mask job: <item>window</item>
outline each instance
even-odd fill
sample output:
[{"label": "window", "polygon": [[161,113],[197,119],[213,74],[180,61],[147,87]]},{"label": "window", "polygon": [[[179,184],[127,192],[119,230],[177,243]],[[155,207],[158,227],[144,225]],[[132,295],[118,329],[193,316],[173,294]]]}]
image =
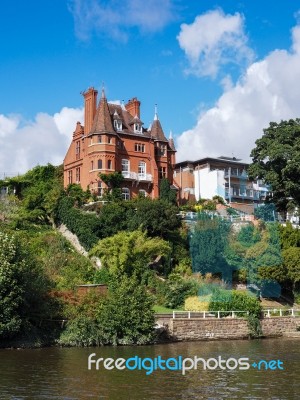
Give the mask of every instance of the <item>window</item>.
[{"label": "window", "polygon": [[125,159],[122,159],[122,172],[129,172],[129,160]]},{"label": "window", "polygon": [[159,170],[159,177],[160,179],[168,177],[167,176],[166,167],[160,167]]},{"label": "window", "polygon": [[122,198],[125,200],[130,200],[130,190],[127,188],[122,188]]},{"label": "window", "polygon": [[108,136],[108,144],[111,144],[112,142],[112,137]]},{"label": "window", "polygon": [[72,184],[73,179],[72,178],[72,170],[69,170],[68,173],[68,184]]},{"label": "window", "polygon": [[92,159],[91,164],[91,170],[94,170],[94,161]]},{"label": "window", "polygon": [[157,147],[155,149],[155,154],[158,156],[166,156],[167,150],[167,146],[163,144],[159,144],[161,145],[157,145]]},{"label": "window", "polygon": [[118,131],[122,131],[122,124],[121,120],[114,120],[114,126],[117,130]]},{"label": "window", "polygon": [[107,167],[108,169],[112,169],[112,162],[113,161],[109,160],[107,162]]},{"label": "window", "polygon": [[165,156],[167,151],[167,146],[165,145],[161,145],[160,148],[160,154],[161,156]]},{"label": "window", "polygon": [[98,135],[98,143],[101,143],[102,141],[102,136],[100,135]]},{"label": "window", "polygon": [[102,160],[100,159],[98,159],[98,166],[97,164],[98,169],[102,169]]},{"label": "window", "polygon": [[137,133],[141,133],[141,125],[138,123],[134,123],[134,132]]},{"label": "window", "polygon": [[104,187],[103,189],[102,182],[100,181],[98,181],[97,190],[97,195],[100,197],[102,197],[104,192]]},{"label": "window", "polygon": [[141,189],[140,191],[139,189],[139,196],[142,197],[147,197],[147,192],[145,190]]},{"label": "window", "polygon": [[140,161],[138,165],[138,176],[141,178],[145,177],[146,173],[146,163],[142,161]]},{"label": "window", "polygon": [[144,154],[145,150],[145,145],[140,143],[135,143],[135,151],[139,152],[143,152]]},{"label": "window", "polygon": [[80,183],[80,168],[76,168],[76,183]]},{"label": "window", "polygon": [[79,159],[80,157],[80,141],[77,141],[76,144],[76,159]]}]

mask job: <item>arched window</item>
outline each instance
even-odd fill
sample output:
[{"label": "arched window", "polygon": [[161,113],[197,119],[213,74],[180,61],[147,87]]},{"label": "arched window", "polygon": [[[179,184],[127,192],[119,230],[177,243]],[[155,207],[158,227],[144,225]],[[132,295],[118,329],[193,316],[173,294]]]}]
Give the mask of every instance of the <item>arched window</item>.
[{"label": "arched window", "polygon": [[125,200],[130,200],[130,191],[129,189],[125,187],[126,188],[122,188],[122,198]]},{"label": "arched window", "polygon": [[98,169],[102,169],[102,161],[100,158],[98,161]]},{"label": "arched window", "polygon": [[107,169],[111,170],[112,168],[112,160],[108,160],[107,163]]}]

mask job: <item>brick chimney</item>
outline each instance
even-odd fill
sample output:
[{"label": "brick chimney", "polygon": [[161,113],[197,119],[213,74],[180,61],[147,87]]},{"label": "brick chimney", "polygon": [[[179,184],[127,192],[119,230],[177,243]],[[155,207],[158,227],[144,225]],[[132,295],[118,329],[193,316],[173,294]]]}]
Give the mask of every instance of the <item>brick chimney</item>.
[{"label": "brick chimney", "polygon": [[97,101],[97,97],[98,91],[96,90],[92,87],[88,88],[83,94],[85,101],[84,125],[84,128],[85,134],[89,134],[91,130],[96,111]]},{"label": "brick chimney", "polygon": [[128,102],[125,106],[126,110],[131,114],[132,117],[138,116],[136,117],[140,118],[140,104],[141,104],[139,100],[135,97],[128,101]]}]

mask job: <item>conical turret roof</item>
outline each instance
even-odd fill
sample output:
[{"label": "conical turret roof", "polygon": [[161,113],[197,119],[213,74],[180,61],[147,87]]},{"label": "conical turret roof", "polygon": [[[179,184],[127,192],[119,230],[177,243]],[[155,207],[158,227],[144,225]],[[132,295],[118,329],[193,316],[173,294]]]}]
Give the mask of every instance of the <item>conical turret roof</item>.
[{"label": "conical turret roof", "polygon": [[155,111],[154,120],[151,126],[151,131],[150,129],[151,137],[155,140],[161,141],[165,142],[168,142],[164,134],[162,127],[158,118],[157,109],[156,105],[155,107]]},{"label": "conical turret roof", "polygon": [[102,89],[102,93],[100,101],[97,109],[91,131],[90,133],[101,133],[114,132],[110,113],[107,100],[105,94],[104,89]]}]

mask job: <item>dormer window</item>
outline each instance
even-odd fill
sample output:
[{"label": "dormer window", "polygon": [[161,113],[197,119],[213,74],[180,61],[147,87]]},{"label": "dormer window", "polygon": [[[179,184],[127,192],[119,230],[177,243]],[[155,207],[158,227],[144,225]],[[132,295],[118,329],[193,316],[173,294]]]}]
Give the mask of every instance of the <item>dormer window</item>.
[{"label": "dormer window", "polygon": [[114,126],[117,131],[122,131],[122,121],[117,119],[115,119],[114,122]]},{"label": "dormer window", "polygon": [[137,123],[134,123],[134,132],[137,133],[141,133],[141,124]]}]

